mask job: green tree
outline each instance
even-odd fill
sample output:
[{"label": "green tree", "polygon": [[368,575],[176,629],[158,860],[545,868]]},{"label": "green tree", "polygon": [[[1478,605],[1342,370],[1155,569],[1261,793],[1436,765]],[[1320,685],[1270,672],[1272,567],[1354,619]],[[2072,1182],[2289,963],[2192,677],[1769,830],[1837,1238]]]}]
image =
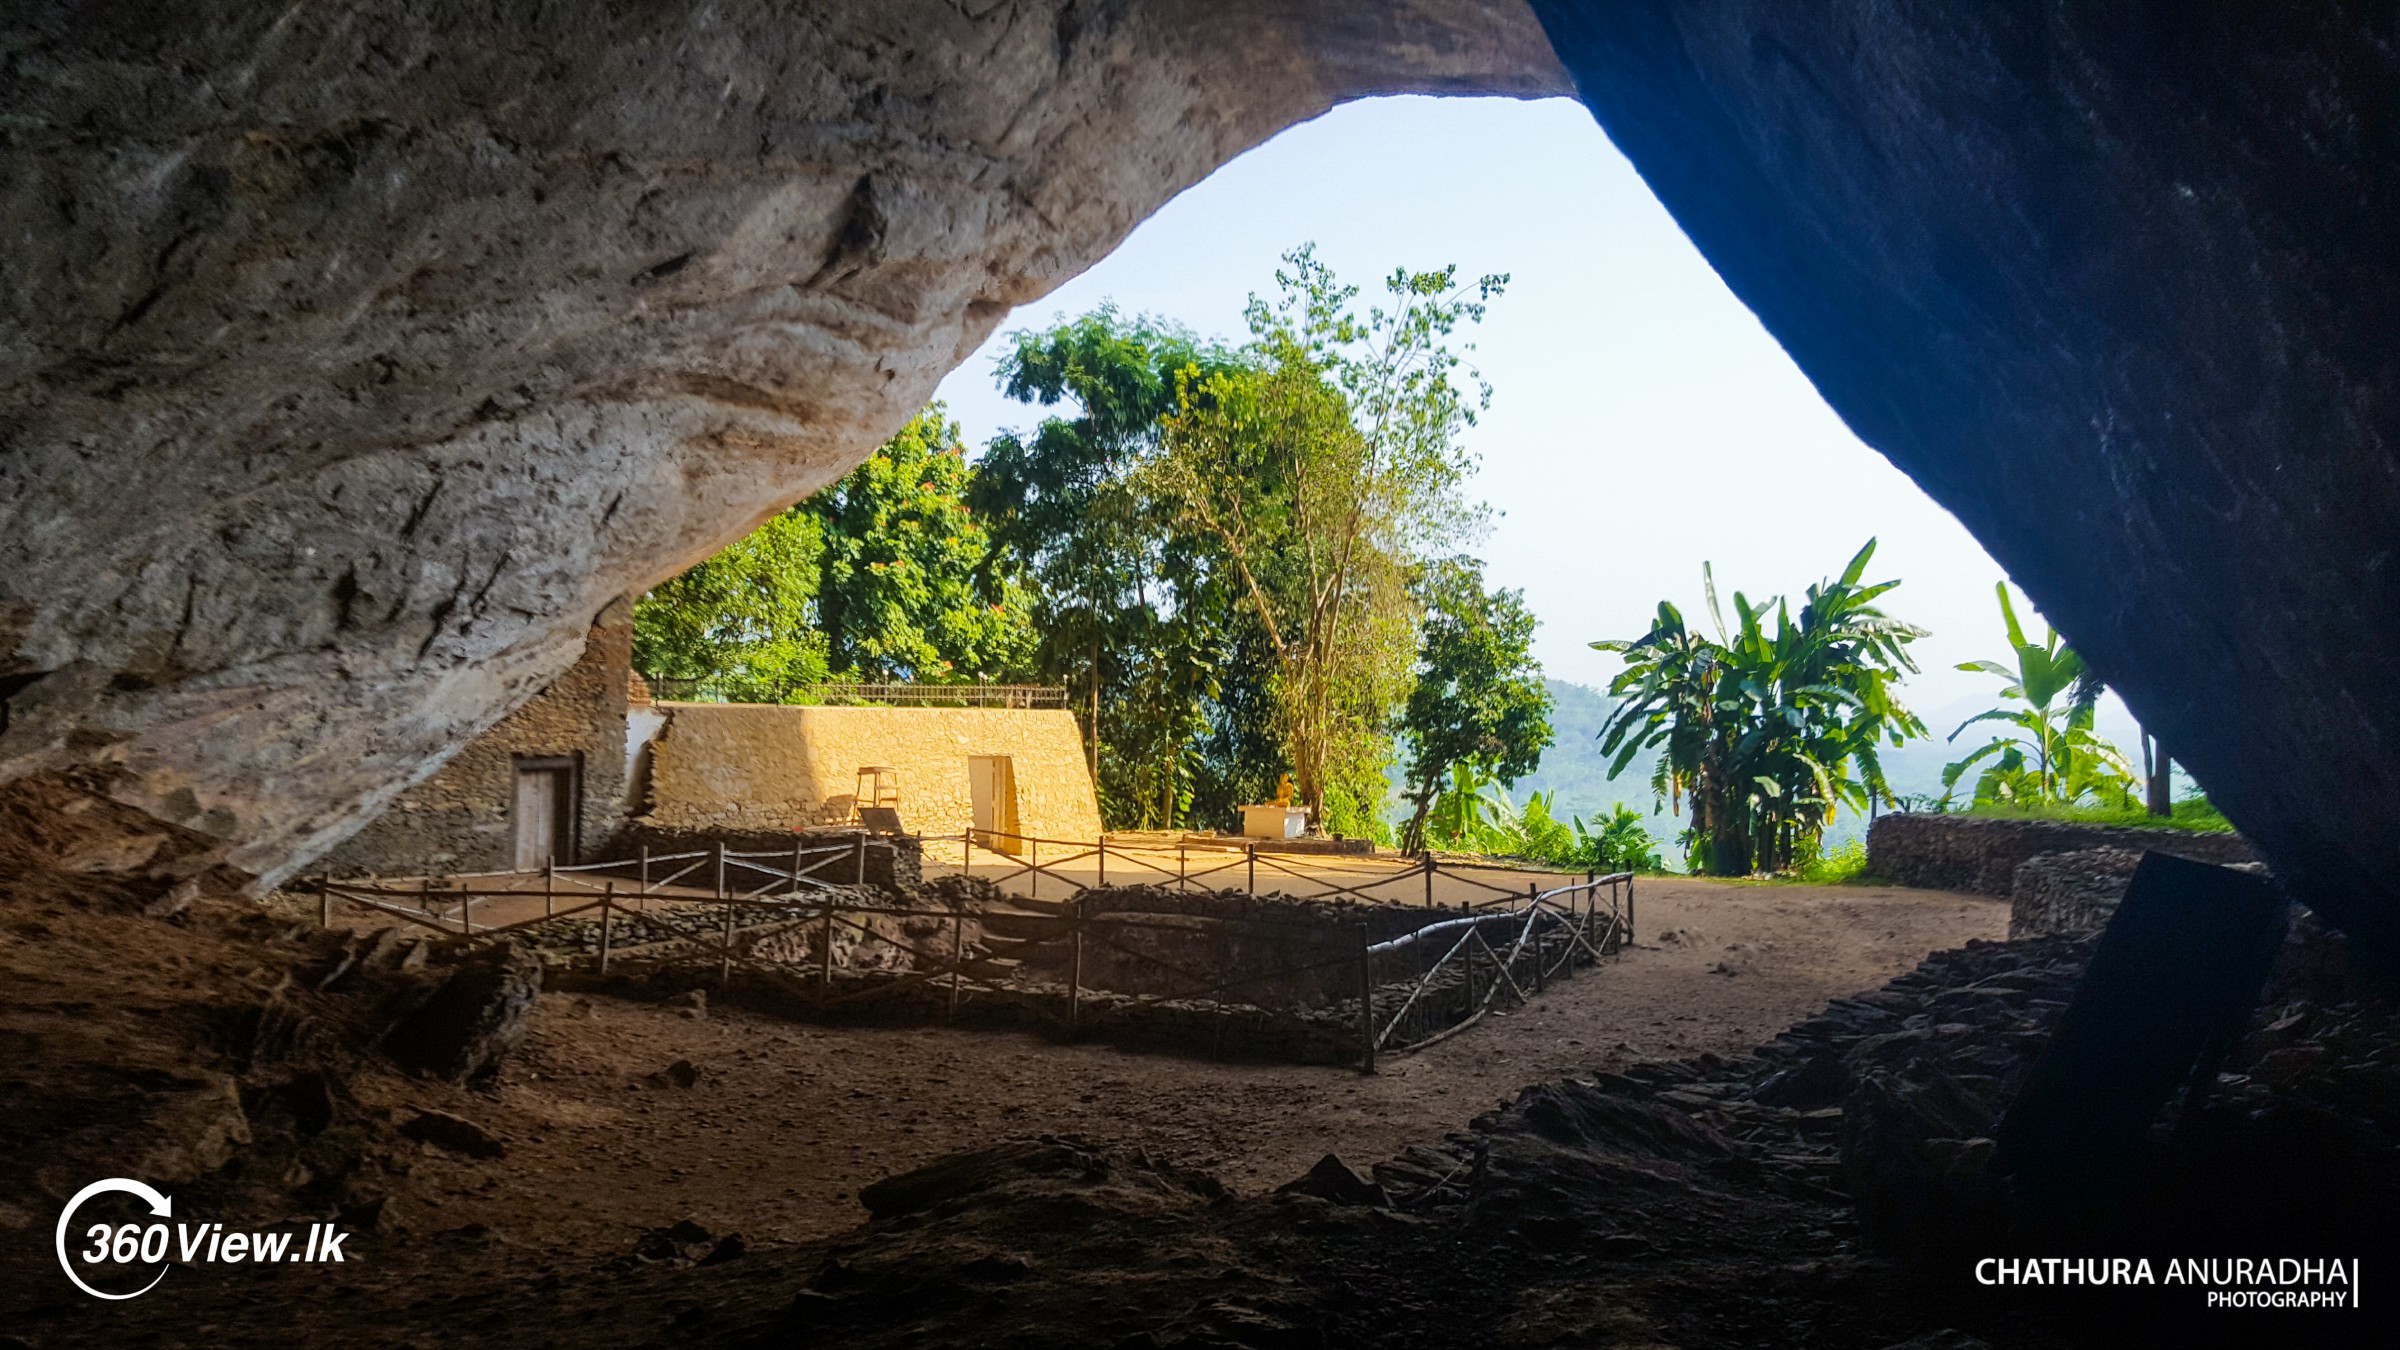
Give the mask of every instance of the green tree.
[{"label": "green tree", "polygon": [[1478,561],[1463,557],[1436,561],[1425,569],[1418,590],[1423,612],[1414,682],[1400,720],[1408,744],[1407,795],[1414,807],[1402,834],[1402,847],[1413,855],[1425,850],[1425,822],[1453,766],[1470,763],[1507,786],[1535,769],[1551,739],[1549,693],[1530,649],[1537,623],[1517,590],[1486,591]]},{"label": "green tree", "polygon": [[1627,666],[1610,688],[1622,701],[1603,730],[1603,751],[1614,755],[1612,775],[1647,749],[1660,751],[1652,782],[1662,799],[1693,801],[1688,850],[1695,870],[1721,875],[1788,869],[1815,856],[1823,831],[1843,804],[1862,810],[1870,797],[1891,795],[1880,765],[1880,747],[1925,734],[1923,726],[1896,698],[1897,679],[1918,669],[1906,649],[1924,630],[1891,618],[1875,602],[1899,582],[1863,583],[1876,544],[1870,539],[1836,580],[1808,587],[1797,619],[1781,598],[1754,605],[1738,591],[1733,598],[1738,624],[1728,632],[1717,604],[1713,574],[1703,573],[1717,640],[1692,633],[1672,605],[1662,603],[1649,633],[1640,639],[1591,644],[1623,655]]},{"label": "green tree", "polygon": [[1357,294],[1304,248],[1286,255],[1274,305],[1254,295],[1248,310],[1254,365],[1212,374],[1183,371],[1154,480],[1189,528],[1214,539],[1233,588],[1256,619],[1271,653],[1279,730],[1303,800],[1321,827],[1380,831],[1391,721],[1407,690],[1415,620],[1406,582],[1410,560],[1448,542],[1479,517],[1458,490],[1472,463],[1457,438],[1488,400],[1488,386],[1460,387],[1461,359],[1450,343],[1458,324],[1479,321],[1505,276],[1460,287],[1454,271],[1396,272],[1385,283],[1391,307],[1357,308]]},{"label": "green tree", "polygon": [[634,609],[633,665],[648,677],[705,682],[716,696],[738,702],[784,702],[805,696],[806,688],[828,677],[827,644],[814,625],[814,602],[825,548],[819,523],[805,508],[795,507],[772,517],[755,532],[639,598]]},{"label": "green tree", "polygon": [[2130,807],[2133,785],[2130,767],[2121,750],[2094,732],[2095,709],[2104,686],[2047,624],[2043,644],[2028,642],[2004,582],[1995,585],[2014,664],[1986,660],[1962,663],[1960,670],[1992,674],[2006,681],[2000,697],[2019,706],[1994,708],[1968,719],[1947,738],[1952,743],[1972,725],[1998,721],[2011,729],[1944,768],[1945,805],[1968,770],[1984,763],[1973,793],[1976,804],[2061,805],[2113,798]]},{"label": "green tree", "polygon": [[833,669],[864,681],[960,682],[1009,678],[1027,669],[1037,641],[1022,588],[985,570],[990,540],[966,502],[973,475],[956,427],[937,403],[919,414],[849,475],[803,504],[819,521],[825,539],[816,611]]},{"label": "green tree", "polygon": [[1232,658],[1239,613],[1213,572],[1210,546],[1176,530],[1175,512],[1152,495],[1140,470],[1157,453],[1162,420],[1175,410],[1177,372],[1236,369],[1240,358],[1158,319],[1128,319],[1107,307],[1046,330],[1017,333],[998,370],[1003,392],[1022,402],[1073,406],[1074,416],[1049,416],[1028,436],[1009,431],[995,438],[978,463],[969,501],[992,532],[994,569],[1024,577],[1041,641],[1034,660],[1040,673],[1078,692],[1091,764],[1107,820],[1118,827],[1167,828],[1189,820],[1216,724],[1258,700],[1226,699],[1229,687],[1258,676]]}]

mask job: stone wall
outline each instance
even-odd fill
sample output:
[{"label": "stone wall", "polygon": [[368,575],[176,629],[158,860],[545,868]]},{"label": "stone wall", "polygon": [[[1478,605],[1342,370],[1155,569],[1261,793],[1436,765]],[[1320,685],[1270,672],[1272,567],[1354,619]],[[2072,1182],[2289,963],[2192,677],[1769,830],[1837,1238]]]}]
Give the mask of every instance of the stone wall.
[{"label": "stone wall", "polygon": [[657,705],[669,713],[668,725],[650,745],[649,824],[672,829],[780,831],[801,825],[842,823],[851,819],[859,767],[879,764],[897,769],[902,822],[914,834],[956,834],[972,827],[968,757],[1009,756],[1016,788],[1018,834],[1086,842],[1099,838],[1101,826],[1078,727],[1068,711],[1026,709],[822,707],[677,703]]},{"label": "stone wall", "polygon": [[621,601],[605,609],[587,635],[584,653],[566,673],[460,752],[425,781],[404,791],[392,806],[322,860],[321,869],[334,876],[454,874],[509,870],[514,862],[515,763],[519,757],[570,758],[577,764],[577,830],[570,862],[595,857],[610,844],[624,823],[627,686],[632,632],[630,606]]},{"label": "stone wall", "polygon": [[2009,936],[2012,940],[2055,933],[2093,932],[2103,927],[2123,896],[2143,853],[2130,848],[2102,848],[2039,854],[2017,866],[2012,886]]},{"label": "stone wall", "polygon": [[[1384,942],[1436,922],[1460,917],[1460,910],[1369,901],[1303,899],[1280,894],[1173,890],[1163,885],[1085,888],[1075,900],[1085,915],[1125,921],[1093,925],[1081,951],[1081,977],[1092,988],[1137,995],[1193,987],[1202,981],[1242,981],[1216,997],[1288,1010],[1315,1008],[1355,997],[1360,928],[1371,942]],[[1449,943],[1427,941],[1378,957],[1376,971],[1382,981],[1414,978],[1443,954]],[[1022,953],[1030,966],[1055,976],[1064,974],[1069,948],[1056,943]],[[1485,929],[1487,941],[1504,946],[1519,921],[1502,914]]]},{"label": "stone wall", "polygon": [[1899,885],[1968,892],[2003,898],[2012,896],[2018,867],[2035,855],[2105,848],[2158,851],[2213,864],[2253,863],[2259,857],[2248,841],[2233,833],[2119,827],[2016,818],[1904,813],[1879,817],[1868,830],[1869,872]]}]

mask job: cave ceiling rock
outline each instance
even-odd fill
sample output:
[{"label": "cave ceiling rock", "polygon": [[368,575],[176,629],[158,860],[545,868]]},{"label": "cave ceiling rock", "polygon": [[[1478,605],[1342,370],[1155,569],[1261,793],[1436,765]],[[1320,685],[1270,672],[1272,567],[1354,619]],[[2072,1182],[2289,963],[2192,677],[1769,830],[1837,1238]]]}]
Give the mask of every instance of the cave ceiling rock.
[{"label": "cave ceiling rock", "polygon": [[273,884],[331,845],[573,661],[595,613],[719,548],[871,452],[1009,312],[1090,266],[1168,198],[1274,132],[1350,98],[1394,92],[1562,95],[1569,82],[1522,0],[998,0],[522,6],[198,0],[178,7],[36,5],[0,27],[0,602],[0,780],[63,774],[223,842],[222,859]]}]

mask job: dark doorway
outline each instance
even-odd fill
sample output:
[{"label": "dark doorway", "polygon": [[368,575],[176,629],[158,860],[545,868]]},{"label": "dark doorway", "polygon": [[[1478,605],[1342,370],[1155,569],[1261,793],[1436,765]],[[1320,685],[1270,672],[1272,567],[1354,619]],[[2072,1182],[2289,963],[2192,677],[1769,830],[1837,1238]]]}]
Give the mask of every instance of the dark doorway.
[{"label": "dark doorway", "polygon": [[566,864],[574,862],[578,766],[573,758],[518,758],[515,762],[513,867],[521,871],[538,869],[549,863]]}]

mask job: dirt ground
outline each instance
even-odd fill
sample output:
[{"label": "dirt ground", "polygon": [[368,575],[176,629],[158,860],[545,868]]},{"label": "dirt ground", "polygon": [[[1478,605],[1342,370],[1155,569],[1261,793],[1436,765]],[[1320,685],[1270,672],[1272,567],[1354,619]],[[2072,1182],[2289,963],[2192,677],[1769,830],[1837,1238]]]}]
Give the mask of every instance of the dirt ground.
[{"label": "dirt ground", "polygon": [[[1160,1158],[1208,1169],[1237,1191],[1271,1190],[1331,1151],[1362,1165],[1458,1128],[1527,1084],[1640,1060],[1744,1051],[1838,996],[1877,986],[1935,950],[2005,935],[2006,902],[1937,892],[1646,879],[1640,883],[1638,945],[1603,968],[1554,985],[1535,1003],[1412,1056],[1388,1060],[1374,1078],[1339,1069],[1217,1063],[973,1030],[820,1028],[731,1010],[692,1016],[680,1009],[571,994],[544,999],[528,1042],[492,1089],[478,1093],[389,1078],[357,1085],[370,1105],[438,1106],[481,1123],[508,1145],[505,1159],[478,1162],[427,1148],[389,1219],[417,1232],[478,1226],[527,1249],[623,1249],[640,1230],[687,1218],[758,1241],[819,1238],[865,1218],[854,1196],[867,1182],[1008,1136],[1063,1132],[1143,1146]],[[669,1070],[681,1060],[698,1072],[688,1088]]]}]

